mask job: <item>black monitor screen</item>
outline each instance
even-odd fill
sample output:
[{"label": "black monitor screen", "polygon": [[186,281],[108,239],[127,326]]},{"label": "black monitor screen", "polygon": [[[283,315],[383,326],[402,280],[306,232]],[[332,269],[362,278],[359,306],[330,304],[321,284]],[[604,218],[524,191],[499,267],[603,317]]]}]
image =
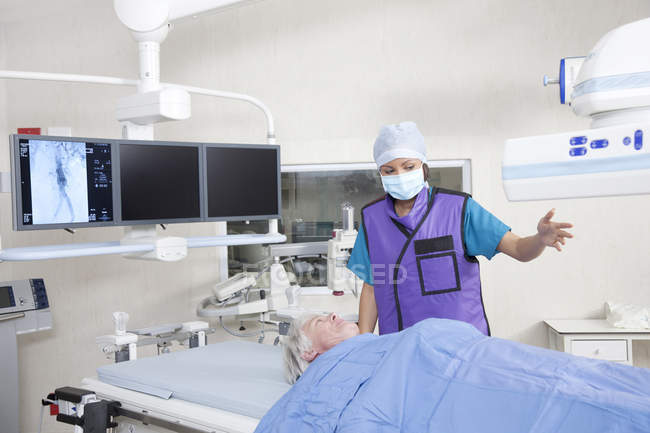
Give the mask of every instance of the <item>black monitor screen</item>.
[{"label": "black monitor screen", "polygon": [[121,216],[124,221],[184,219],[200,218],[199,146],[159,145],[120,143],[120,151]]},{"label": "black monitor screen", "polygon": [[11,286],[4,286],[0,288],[0,308],[6,308],[16,306],[13,298],[13,292]]},{"label": "black monitor screen", "polygon": [[208,218],[223,218],[261,216],[275,216],[279,214],[278,180],[279,158],[277,147],[261,148],[214,147],[207,146],[206,151],[206,165],[208,212]]},{"label": "black monitor screen", "polygon": [[113,221],[111,143],[33,139],[20,138],[18,145],[18,153],[20,168],[20,181],[22,213],[22,226],[62,224],[71,226]]}]

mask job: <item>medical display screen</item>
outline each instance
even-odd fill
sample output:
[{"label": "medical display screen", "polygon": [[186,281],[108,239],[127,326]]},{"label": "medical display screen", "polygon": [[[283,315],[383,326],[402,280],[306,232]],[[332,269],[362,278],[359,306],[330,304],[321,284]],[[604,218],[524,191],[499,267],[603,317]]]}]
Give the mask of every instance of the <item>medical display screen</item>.
[{"label": "medical display screen", "polygon": [[6,308],[16,306],[13,298],[12,286],[5,286],[0,288],[0,308]]},{"label": "medical display screen", "polygon": [[113,221],[111,143],[33,139],[21,138],[18,144],[18,156],[20,167],[20,181],[22,213],[22,226],[61,224],[73,226],[76,224],[89,225],[93,223]]},{"label": "medical display screen", "polygon": [[243,147],[218,147],[206,146],[206,171],[208,218],[219,218],[230,219],[234,217],[275,216],[279,214],[279,181],[278,177],[279,163],[279,149],[275,146],[247,148]]},{"label": "medical display screen", "polygon": [[201,218],[199,146],[188,146],[120,143],[120,175],[121,217],[123,221],[167,220],[184,219],[196,219]]}]

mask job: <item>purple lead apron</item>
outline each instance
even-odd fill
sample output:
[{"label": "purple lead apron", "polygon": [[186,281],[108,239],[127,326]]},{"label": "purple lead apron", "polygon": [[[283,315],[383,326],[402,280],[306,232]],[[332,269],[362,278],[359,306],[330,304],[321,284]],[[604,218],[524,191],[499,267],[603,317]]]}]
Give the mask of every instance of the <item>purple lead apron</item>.
[{"label": "purple lead apron", "polygon": [[423,188],[418,194],[412,209],[405,217],[398,217],[394,209],[394,201],[389,195],[364,207],[361,213],[373,274],[375,299],[377,304],[380,335],[399,331],[427,318],[447,318],[468,322],[488,336],[489,328],[482,301],[479,266],[478,260],[466,254],[464,243],[464,216],[468,194],[436,188],[429,194],[428,188]]}]

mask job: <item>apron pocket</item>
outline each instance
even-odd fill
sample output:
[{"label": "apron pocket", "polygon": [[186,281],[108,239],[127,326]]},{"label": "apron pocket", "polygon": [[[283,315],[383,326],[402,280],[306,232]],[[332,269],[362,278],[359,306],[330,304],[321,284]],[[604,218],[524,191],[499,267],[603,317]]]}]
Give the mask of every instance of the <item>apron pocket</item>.
[{"label": "apron pocket", "polygon": [[456,253],[454,251],[442,253],[433,254],[417,257],[417,265],[421,290],[423,296],[447,293],[461,290],[459,274]]}]

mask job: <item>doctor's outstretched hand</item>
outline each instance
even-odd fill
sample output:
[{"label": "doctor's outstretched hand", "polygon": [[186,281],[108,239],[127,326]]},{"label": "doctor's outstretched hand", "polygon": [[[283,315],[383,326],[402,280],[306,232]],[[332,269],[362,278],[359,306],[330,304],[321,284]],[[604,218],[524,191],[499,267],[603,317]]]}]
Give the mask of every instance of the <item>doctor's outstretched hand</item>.
[{"label": "doctor's outstretched hand", "polygon": [[539,222],[537,228],[537,234],[526,237],[521,237],[509,231],[503,236],[496,249],[522,262],[527,262],[540,256],[547,247],[553,247],[559,251],[562,250],[561,246],[565,245],[566,239],[574,236],[565,230],[574,226],[570,223],[553,222],[552,219],[556,209],[551,209]]},{"label": "doctor's outstretched hand", "polygon": [[574,226],[570,223],[562,222],[553,222],[552,219],[555,213],[555,209],[553,207],[539,222],[537,228],[539,238],[544,245],[553,247],[560,251],[562,250],[560,245],[564,246],[567,238],[572,238],[574,235],[562,229],[572,228]]}]

